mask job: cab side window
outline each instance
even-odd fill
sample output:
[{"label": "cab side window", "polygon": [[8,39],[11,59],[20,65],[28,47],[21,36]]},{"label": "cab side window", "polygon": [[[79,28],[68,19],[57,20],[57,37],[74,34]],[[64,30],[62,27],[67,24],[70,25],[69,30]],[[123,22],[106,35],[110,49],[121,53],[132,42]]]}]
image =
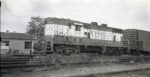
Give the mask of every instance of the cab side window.
[{"label": "cab side window", "polygon": [[81,31],[81,26],[79,25],[75,25],[75,30],[77,31]]}]

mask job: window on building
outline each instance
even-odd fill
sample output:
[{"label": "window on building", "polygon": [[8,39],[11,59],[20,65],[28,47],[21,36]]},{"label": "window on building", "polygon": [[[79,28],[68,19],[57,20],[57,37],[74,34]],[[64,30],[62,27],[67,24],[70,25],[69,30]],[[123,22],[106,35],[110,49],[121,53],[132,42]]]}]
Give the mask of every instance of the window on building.
[{"label": "window on building", "polygon": [[9,41],[7,41],[6,44],[6,46],[9,46]]},{"label": "window on building", "polygon": [[81,26],[80,25],[76,25],[76,26],[75,30],[80,31],[81,31]]},{"label": "window on building", "polygon": [[2,41],[1,44],[3,46],[9,46],[9,41]]},{"label": "window on building", "polygon": [[6,46],[9,46],[9,41],[5,41]]},{"label": "window on building", "polygon": [[32,42],[25,42],[25,49],[32,49]]}]

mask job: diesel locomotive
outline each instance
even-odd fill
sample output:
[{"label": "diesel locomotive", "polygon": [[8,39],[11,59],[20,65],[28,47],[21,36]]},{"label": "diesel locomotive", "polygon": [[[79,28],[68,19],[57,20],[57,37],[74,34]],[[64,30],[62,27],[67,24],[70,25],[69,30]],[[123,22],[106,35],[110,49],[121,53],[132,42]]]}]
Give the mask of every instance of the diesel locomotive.
[{"label": "diesel locomotive", "polygon": [[[46,22],[45,28],[45,32],[46,46],[46,51],[51,53],[55,52],[56,53],[63,53],[67,54],[78,53],[97,53],[105,55],[113,55],[130,54],[135,54],[132,51],[138,52],[136,51],[144,51],[148,52],[150,51],[149,47],[145,50],[146,47],[143,47],[143,46],[147,46],[143,43],[145,43],[145,42],[141,42],[140,38],[133,39],[128,39],[133,37],[131,36],[127,34],[132,34],[132,31],[128,30],[124,30],[116,28],[108,27],[107,24],[100,24],[102,25],[97,24],[97,22],[86,23],[69,19],[55,18],[45,18],[45,24]],[[150,36],[150,32],[146,33],[149,34],[148,37],[144,37],[142,38],[146,38],[147,40],[148,44],[146,43],[147,45],[148,46],[150,46],[148,41],[150,41],[149,36]],[[133,40],[137,40],[135,41],[139,43],[138,44],[136,48],[133,48],[136,47],[132,45]],[[136,36],[132,38],[138,37],[137,36]],[[137,32],[136,30],[135,33]],[[141,37],[143,36],[139,36],[140,37]],[[141,47],[143,48],[141,48],[138,47]],[[138,34],[140,34],[139,32]],[[135,35],[137,35],[136,33]],[[144,45],[142,46],[140,45]]]}]

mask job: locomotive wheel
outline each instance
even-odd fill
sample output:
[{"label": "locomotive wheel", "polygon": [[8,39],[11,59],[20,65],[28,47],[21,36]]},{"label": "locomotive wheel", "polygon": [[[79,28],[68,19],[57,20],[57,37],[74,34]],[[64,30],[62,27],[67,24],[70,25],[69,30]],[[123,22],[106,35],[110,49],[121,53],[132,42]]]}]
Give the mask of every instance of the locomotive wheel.
[{"label": "locomotive wheel", "polygon": [[63,53],[63,49],[58,48],[57,50],[56,48],[56,53],[62,54]]},{"label": "locomotive wheel", "polygon": [[74,52],[70,49],[64,49],[64,54],[65,54],[69,55],[73,53]]},{"label": "locomotive wheel", "polygon": [[75,53],[79,54],[80,52],[80,50],[75,49],[74,52]]},{"label": "locomotive wheel", "polygon": [[75,48],[71,47],[64,46],[60,46],[55,48],[55,53],[64,54],[70,55],[71,54],[76,54],[80,53],[80,49]]}]

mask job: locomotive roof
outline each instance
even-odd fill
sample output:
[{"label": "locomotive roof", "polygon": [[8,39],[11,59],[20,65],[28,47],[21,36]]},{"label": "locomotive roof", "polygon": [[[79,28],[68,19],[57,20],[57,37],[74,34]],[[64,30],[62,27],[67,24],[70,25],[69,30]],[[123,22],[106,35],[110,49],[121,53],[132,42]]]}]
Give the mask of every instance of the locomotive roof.
[{"label": "locomotive roof", "polygon": [[116,33],[121,33],[124,31],[122,29],[114,28],[105,26],[97,25],[93,25],[89,23],[86,23],[74,20],[61,18],[49,17],[47,18],[45,18],[46,25],[47,24],[57,24],[69,26],[69,24],[70,24],[74,25],[72,24],[77,23],[83,24],[86,29],[90,29],[99,30],[108,31],[112,31]]}]

